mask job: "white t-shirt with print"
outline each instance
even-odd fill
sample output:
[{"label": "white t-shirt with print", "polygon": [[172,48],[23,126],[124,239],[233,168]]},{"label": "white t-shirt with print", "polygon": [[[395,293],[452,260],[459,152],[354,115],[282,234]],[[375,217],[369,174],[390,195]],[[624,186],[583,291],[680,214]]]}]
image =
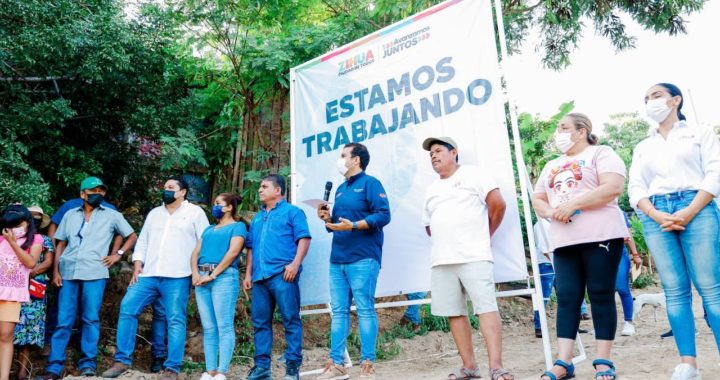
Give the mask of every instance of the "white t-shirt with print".
[{"label": "white t-shirt with print", "polygon": [[423,224],[430,227],[432,244],[431,253],[431,266],[466,263],[480,261],[493,261],[489,228],[488,212],[485,200],[489,192],[499,187],[496,182],[490,174],[476,166],[462,164],[450,178],[437,180],[428,187],[425,197],[423,215]]}]

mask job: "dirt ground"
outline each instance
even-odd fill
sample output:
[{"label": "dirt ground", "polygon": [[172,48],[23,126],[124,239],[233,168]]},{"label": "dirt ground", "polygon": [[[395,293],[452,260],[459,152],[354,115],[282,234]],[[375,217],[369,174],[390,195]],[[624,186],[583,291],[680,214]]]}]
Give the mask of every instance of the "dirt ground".
[{"label": "dirt ground", "polygon": [[[636,322],[637,334],[631,337],[620,337],[621,321],[618,326],[618,335],[614,348],[614,358],[620,379],[668,379],[678,361],[673,339],[661,339],[659,335],[669,329],[665,309],[658,309],[656,322],[652,307],[646,306]],[[448,373],[461,363],[450,334],[434,331],[408,339],[401,339],[397,341],[402,350],[394,360],[377,362],[376,367],[377,379],[445,379]],[[534,338],[529,301],[517,298],[511,302],[501,302],[504,324],[504,359],[506,367],[515,373],[516,379],[537,379],[544,370],[544,362],[541,339]],[[698,362],[705,380],[720,379],[720,361],[711,331],[702,318],[702,309],[699,297],[695,294],[694,301],[695,321],[698,331]],[[306,341],[304,371],[320,368],[326,359],[328,351],[319,341],[326,341],[326,334],[315,342]],[[593,372],[591,362],[595,352],[593,334],[580,335],[589,359],[577,365],[577,379],[592,379]],[[379,314],[381,330],[392,326],[401,316],[402,310],[381,310]],[[485,348],[480,335],[476,333],[474,337],[477,357],[481,361],[484,371],[483,378],[488,379]],[[228,379],[242,378],[247,374],[248,366],[232,366]],[[124,379],[155,380],[157,376],[138,372],[130,372],[123,376]],[[317,329],[328,327],[326,318],[318,318],[306,324],[306,328]],[[283,365],[277,362],[274,369],[275,379],[281,379],[284,372]],[[548,321],[551,327],[551,336],[554,336],[554,307],[550,306]],[[633,294],[661,292],[658,286],[639,291],[634,289]],[[359,366],[351,368],[351,378],[359,378]],[[197,372],[181,375],[187,379],[196,379],[201,375]],[[584,321],[581,326],[592,330],[592,321]],[[277,348],[276,357],[281,357],[280,344],[276,344]],[[622,310],[618,303],[619,320],[622,321]]]}]

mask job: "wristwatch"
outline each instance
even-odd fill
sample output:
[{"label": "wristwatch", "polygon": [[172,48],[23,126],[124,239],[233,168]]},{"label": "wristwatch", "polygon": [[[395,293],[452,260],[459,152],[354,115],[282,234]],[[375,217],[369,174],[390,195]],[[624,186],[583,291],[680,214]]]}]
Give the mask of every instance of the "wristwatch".
[{"label": "wristwatch", "polygon": [[356,231],[358,230],[358,226],[357,222],[353,222],[352,225],[352,231]]},{"label": "wristwatch", "polygon": [[125,251],[121,249],[120,248],[117,252],[118,255],[121,256],[125,253]]}]

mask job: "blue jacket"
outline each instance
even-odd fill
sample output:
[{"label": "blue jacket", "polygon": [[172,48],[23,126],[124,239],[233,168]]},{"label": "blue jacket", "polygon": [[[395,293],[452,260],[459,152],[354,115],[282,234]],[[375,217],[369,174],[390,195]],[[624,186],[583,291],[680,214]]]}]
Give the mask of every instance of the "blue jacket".
[{"label": "blue jacket", "polygon": [[388,199],[382,184],[374,177],[366,175],[364,171],[351,177],[341,184],[336,191],[334,205],[332,211],[332,223],[338,223],[340,218],[344,218],[353,222],[357,222],[364,219],[370,227],[368,230],[348,231],[337,231],[333,233],[332,248],[330,262],[336,264],[346,264],[369,258],[374,259],[381,263],[383,239],[383,227],[389,223],[391,219]]}]

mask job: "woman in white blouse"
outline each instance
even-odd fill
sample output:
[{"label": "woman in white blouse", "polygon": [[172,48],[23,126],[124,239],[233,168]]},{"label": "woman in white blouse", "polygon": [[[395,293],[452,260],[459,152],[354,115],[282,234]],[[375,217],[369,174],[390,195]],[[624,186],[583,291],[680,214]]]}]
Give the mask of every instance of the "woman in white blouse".
[{"label": "woman in white blouse", "polygon": [[714,333],[716,344],[720,348],[720,214],[712,199],[720,194],[720,142],[712,129],[689,124],[681,112],[683,101],[682,92],[673,84],[661,83],[650,87],[645,97],[647,115],[659,125],[650,129],[648,137],[636,146],[630,171],[628,191],[631,205],[635,207],[642,222],[647,245],[655,260],[667,300],[667,312],[681,360],[672,376],[672,380],[701,379],[697,368],[694,320],[692,309],[691,282],[696,286],[708,314],[708,321]]}]

